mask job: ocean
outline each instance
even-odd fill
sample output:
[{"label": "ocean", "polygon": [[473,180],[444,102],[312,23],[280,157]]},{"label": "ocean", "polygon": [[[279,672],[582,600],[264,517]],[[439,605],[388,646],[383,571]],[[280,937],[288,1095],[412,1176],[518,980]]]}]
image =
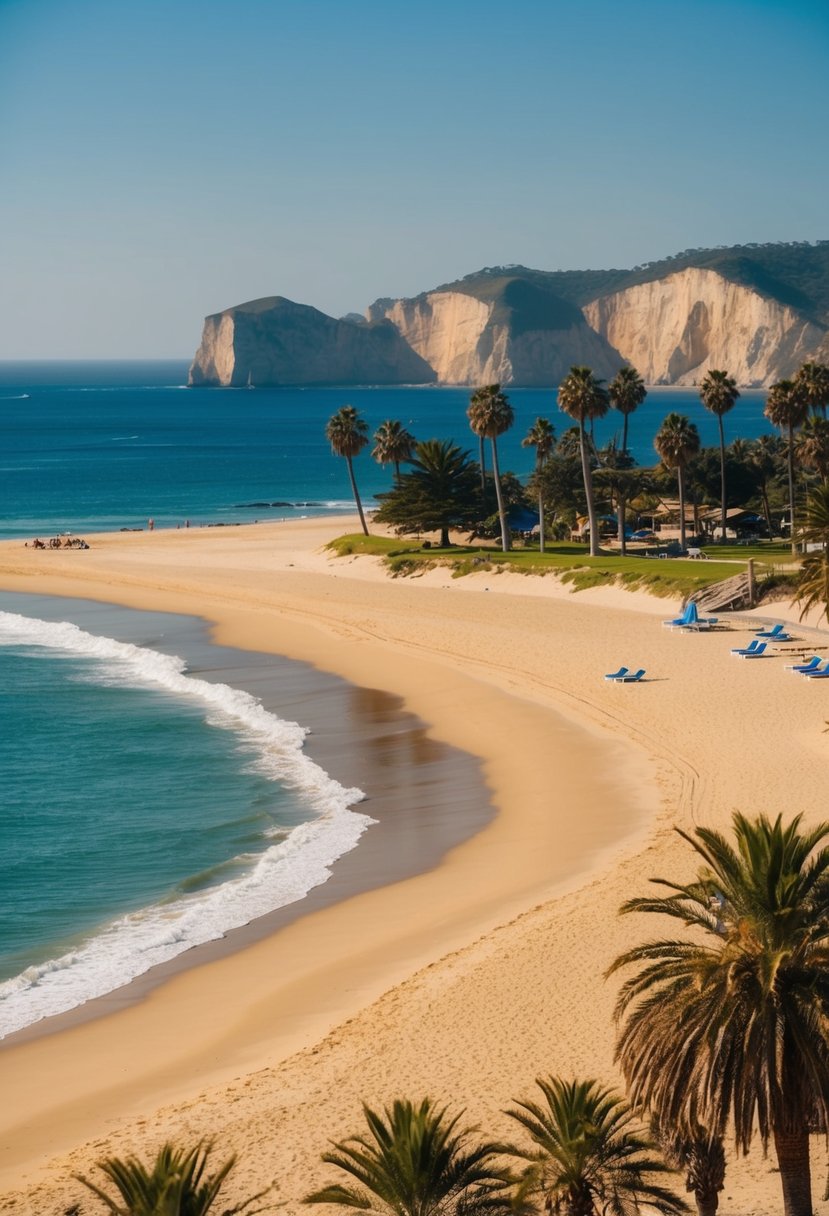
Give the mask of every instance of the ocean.
[{"label": "ocean", "polygon": [[[40,538],[66,531],[77,533],[144,527],[211,526],[342,512],[353,507],[345,462],[332,456],[324,432],[326,420],[343,404],[352,404],[363,414],[372,433],[385,418],[400,419],[417,438],[449,438],[477,453],[477,441],[464,417],[470,393],[461,388],[186,389],[186,363],[24,364],[0,363],[0,537]],[[655,389],[631,419],[629,445],[639,464],[654,464],[653,438],[667,412],[684,412],[697,424],[704,445],[718,443],[716,419],[703,408],[694,389]],[[548,416],[560,433],[572,424],[557,408],[554,392],[542,389],[511,389],[508,394],[516,412],[516,425],[499,442],[502,468],[523,476],[533,468],[533,453],[520,442],[537,415]],[[762,415],[765,393],[745,392],[725,421],[727,438],[752,438],[772,430]],[[371,459],[368,449],[354,462],[359,488],[367,502],[390,485],[392,473]],[[613,410],[595,428],[599,444],[621,433],[621,416]]]},{"label": "ocean", "polygon": [[[0,1037],[118,989],[132,979],[276,910],[308,905],[316,892],[338,890],[330,875],[345,872],[353,854],[363,887],[426,868],[492,814],[475,762],[427,741],[421,725],[386,698],[278,658],[245,655],[211,645],[198,620],[0,592]],[[339,512],[352,508],[344,461],[332,457],[323,432],[327,418],[346,402],[363,412],[372,430],[386,418],[400,418],[416,436],[450,438],[476,449],[464,416],[469,394],[463,389],[400,388],[187,390],[185,363],[54,364],[0,364],[0,536],[23,540],[124,528],[218,526]],[[653,462],[652,437],[668,410],[686,412],[697,423],[704,443],[716,443],[716,424],[692,390],[657,390],[630,420],[631,448],[641,463]],[[538,413],[567,428],[550,391],[510,390],[517,425],[502,441],[502,467],[526,475],[533,458],[519,442]],[[746,393],[726,420],[727,435],[753,437],[766,431],[762,393]],[[355,465],[366,502],[389,485],[391,475],[365,455]],[[596,429],[600,444],[621,429],[613,412]]]}]

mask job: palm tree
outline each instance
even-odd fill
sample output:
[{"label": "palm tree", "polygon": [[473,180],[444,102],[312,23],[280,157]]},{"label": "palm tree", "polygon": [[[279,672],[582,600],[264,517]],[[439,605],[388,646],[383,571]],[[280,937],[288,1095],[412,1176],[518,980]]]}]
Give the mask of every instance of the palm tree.
[{"label": "palm tree", "polygon": [[724,371],[711,370],[706,373],[699,390],[703,406],[718,417],[719,431],[721,475],[721,543],[726,544],[726,492],[725,447],[723,424],[723,416],[732,409],[740,395],[735,380]]},{"label": "palm tree", "polygon": [[819,415],[809,415],[804,421],[797,440],[795,453],[800,463],[816,471],[822,482],[826,483],[829,479],[829,420]]},{"label": "palm tree", "polygon": [[645,400],[647,393],[643,380],[636,369],[629,365],[621,367],[608,386],[608,394],[611,405],[623,414],[623,428],[622,451],[627,453],[628,423],[629,416]]},{"label": "palm tree", "polygon": [[[115,1186],[120,1200],[113,1197],[80,1174],[73,1175],[97,1196],[115,1216],[205,1216],[211,1209],[226,1178],[235,1165],[236,1157],[232,1156],[212,1175],[204,1175],[213,1145],[200,1142],[188,1151],[167,1142],[160,1148],[151,1169],[133,1156],[123,1160],[114,1156],[99,1162],[98,1167]],[[247,1210],[251,1216],[265,1208],[251,1209],[251,1205],[267,1193],[267,1189],[232,1207],[224,1209],[222,1216],[230,1216]]]},{"label": "palm tree", "polygon": [[802,605],[801,620],[811,608],[819,605],[823,607],[825,615],[829,621],[829,484],[825,483],[811,494],[807,500],[803,538],[806,545],[819,545],[820,549],[805,556],[801,564],[795,599]]},{"label": "palm tree", "polygon": [[700,439],[697,427],[682,415],[672,412],[666,416],[654,440],[654,446],[664,466],[668,469],[675,469],[677,474],[680,520],[680,543],[684,552],[686,545],[685,496],[684,472],[687,464],[700,450]]},{"label": "palm tree", "polygon": [[535,481],[538,494],[539,526],[539,549],[542,554],[545,549],[544,502],[542,471],[547,460],[552,453],[555,441],[555,431],[549,420],[543,417],[538,417],[531,427],[522,442],[522,447],[534,447],[536,455]]},{"label": "palm tree", "polygon": [[622,1099],[592,1080],[567,1082],[557,1077],[537,1078],[544,1102],[522,1101],[506,1113],[523,1127],[534,1144],[528,1151],[512,1147],[511,1152],[529,1162],[519,1192],[525,1196],[539,1195],[546,1212],[561,1216],[601,1216],[605,1213],[632,1216],[644,1205],[662,1213],[677,1213],[687,1210],[683,1201],[658,1183],[659,1176],[669,1172],[665,1163],[652,1155],[654,1148]]},{"label": "palm tree", "polygon": [[496,492],[501,529],[502,550],[506,553],[510,548],[510,537],[501,487],[497,447],[497,437],[505,432],[513,425],[514,411],[498,383],[478,388],[472,395],[467,413],[471,429],[481,440],[486,437],[491,441],[493,465],[493,476]]},{"label": "palm tree", "polygon": [[794,479],[794,430],[805,421],[808,406],[796,382],[789,380],[782,380],[772,385],[769,390],[764,413],[770,422],[782,431],[787,430],[788,442],[787,460],[788,464],[789,511],[790,535],[793,555],[797,553],[794,512],[795,502]]},{"label": "palm tree", "polygon": [[591,471],[585,428],[586,421],[603,417],[609,408],[609,398],[602,381],[596,378],[590,368],[585,366],[573,366],[558,388],[558,402],[561,409],[578,423],[580,452],[590,533],[590,556],[599,556],[599,541]]},{"label": "palm tree", "polygon": [[436,1108],[428,1098],[418,1104],[398,1099],[381,1113],[362,1106],[369,1132],[333,1144],[333,1149],[323,1154],[321,1159],[345,1172],[360,1185],[332,1184],[307,1196],[303,1202],[337,1204],[384,1216],[506,1216],[512,1211],[507,1189],[511,1176],[496,1164],[498,1149],[494,1144],[475,1142],[476,1127],[459,1128],[462,1113],[450,1117],[445,1108]]},{"label": "palm tree", "polygon": [[326,436],[330,443],[334,454],[345,458],[347,465],[353,493],[364,535],[369,535],[353,469],[353,458],[358,455],[368,443],[368,427],[355,408],[346,404],[334,414],[326,425]]},{"label": "palm tree", "polygon": [[795,379],[808,408],[816,412],[820,411],[823,418],[826,419],[826,411],[829,404],[829,365],[813,362],[808,362],[803,364],[797,373]]},{"label": "palm tree", "polygon": [[472,528],[477,520],[477,473],[469,453],[451,442],[432,439],[417,444],[411,462],[411,469],[402,475],[391,491],[379,495],[381,505],[375,516],[378,522],[394,525],[399,533],[414,534],[440,530],[440,547],[449,547],[449,528]]},{"label": "palm tree", "polygon": [[753,820],[734,814],[734,845],[719,832],[698,827],[692,836],[679,832],[703,861],[690,885],[656,879],[668,893],[629,900],[621,912],[654,913],[681,921],[694,932],[685,940],[650,941],[619,956],[610,969],[636,968],[621,988],[615,1013],[622,1024],[616,1049],[634,1106],[652,1111],[663,1123],[689,1127],[700,1125],[719,1137],[731,1120],[738,1150],[746,1153],[756,1130],[765,1145],[773,1138],[780,1172],[786,1216],[811,1216],[809,1131],[829,1128],[829,847],[829,822],[801,833],[799,815],[787,827],[762,815]]},{"label": "palm tree", "polygon": [[773,533],[769,496],[769,487],[777,479],[782,461],[781,451],[782,443],[780,437],[767,434],[760,436],[751,446],[750,465],[758,489],[761,496],[768,534],[771,540]]},{"label": "palm tree", "polygon": [[402,423],[396,420],[388,420],[381,423],[374,435],[374,446],[371,455],[381,465],[392,463],[395,469],[395,480],[399,482],[401,462],[410,460],[416,441],[413,435],[405,429]]},{"label": "palm tree", "polygon": [[719,1193],[723,1190],[726,1168],[725,1154],[722,1137],[710,1135],[704,1128],[684,1129],[662,1125],[656,1118],[652,1123],[652,1130],[667,1163],[673,1170],[686,1172],[686,1191],[694,1194],[699,1216],[715,1216],[719,1205]]}]

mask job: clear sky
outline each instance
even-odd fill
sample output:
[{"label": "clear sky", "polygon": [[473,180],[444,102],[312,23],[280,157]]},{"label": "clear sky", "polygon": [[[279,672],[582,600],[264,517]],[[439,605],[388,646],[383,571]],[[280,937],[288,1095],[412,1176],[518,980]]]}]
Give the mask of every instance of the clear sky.
[{"label": "clear sky", "polygon": [[375,297],[413,294],[488,265],[519,263],[545,269],[628,267],[694,246],[829,238],[829,0],[327,0],[0,0],[0,359],[190,357],[199,342],[203,315],[259,296],[281,294],[335,315],[364,309]]}]

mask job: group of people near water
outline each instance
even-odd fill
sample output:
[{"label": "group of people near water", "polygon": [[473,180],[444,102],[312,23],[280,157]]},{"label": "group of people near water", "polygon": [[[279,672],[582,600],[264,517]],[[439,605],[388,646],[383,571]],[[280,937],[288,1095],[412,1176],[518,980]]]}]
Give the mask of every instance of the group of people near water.
[{"label": "group of people near water", "polygon": [[[59,536],[54,536],[47,541],[43,541],[39,538],[35,538],[32,543],[32,547],[36,549],[55,549],[66,548],[89,549],[89,545],[86,541],[79,537],[74,537],[67,535],[62,538]],[[29,542],[25,542],[25,547],[29,547]]]}]

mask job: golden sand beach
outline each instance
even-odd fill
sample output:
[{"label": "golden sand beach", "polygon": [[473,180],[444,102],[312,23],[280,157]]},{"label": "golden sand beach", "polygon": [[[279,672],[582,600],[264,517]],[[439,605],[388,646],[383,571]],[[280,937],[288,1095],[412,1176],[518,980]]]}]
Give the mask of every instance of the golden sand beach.
[{"label": "golden sand beach", "polygon": [[[0,587],[203,616],[223,644],[302,659],[362,686],[399,694],[436,737],[480,757],[497,813],[489,825],[427,873],[346,899],[253,942],[241,935],[194,960],[186,955],[163,983],[132,986],[89,1011],[55,1020],[0,1045],[0,1211],[53,1216],[80,1202],[83,1213],[98,1210],[70,1175],[109,1153],[150,1153],[165,1139],[216,1138],[220,1157],[235,1150],[241,1157],[226,1190],[230,1202],[275,1181],[274,1208],[297,1213],[301,1197],[326,1176],[318,1157],[329,1141],[359,1128],[361,1103],[427,1095],[451,1101],[492,1134],[506,1134],[505,1105],[530,1092],[535,1076],[552,1072],[620,1083],[613,1059],[615,982],[602,979],[613,957],[651,930],[616,914],[623,899],[646,891],[650,876],[689,877],[694,862],[673,827],[728,826],[734,810],[824,817],[829,789],[827,684],[792,678],[782,651],[764,663],[735,662],[728,651],[750,637],[750,617],[735,618],[730,631],[682,635],[659,627],[677,605],[642,594],[603,589],[571,595],[557,580],[489,572],[454,581],[441,569],[407,580],[390,580],[373,558],[329,558],[322,545],[354,524],[342,519],[219,529],[96,536],[89,551],[35,551],[13,541],[0,545]],[[780,1210],[778,1177],[758,1144],[745,1162],[730,1155],[721,1211],[764,1216]],[[621,663],[647,668],[648,682],[632,686],[608,684],[601,677]],[[829,647],[829,632],[797,632],[807,645]],[[816,1145],[814,1194],[824,1183]]]}]

